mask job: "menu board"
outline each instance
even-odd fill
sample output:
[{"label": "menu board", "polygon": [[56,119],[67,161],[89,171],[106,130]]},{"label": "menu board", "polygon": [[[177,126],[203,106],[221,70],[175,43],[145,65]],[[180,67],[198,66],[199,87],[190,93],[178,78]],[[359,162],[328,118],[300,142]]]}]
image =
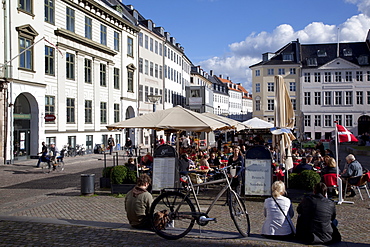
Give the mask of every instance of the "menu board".
[{"label": "menu board", "polygon": [[174,157],[172,158],[154,158],[153,163],[153,178],[152,187],[155,192],[164,188],[174,188],[175,186],[175,178],[176,158]]},{"label": "menu board", "polygon": [[264,195],[268,196],[271,195],[271,159],[264,160],[266,159],[245,159],[245,195]]}]

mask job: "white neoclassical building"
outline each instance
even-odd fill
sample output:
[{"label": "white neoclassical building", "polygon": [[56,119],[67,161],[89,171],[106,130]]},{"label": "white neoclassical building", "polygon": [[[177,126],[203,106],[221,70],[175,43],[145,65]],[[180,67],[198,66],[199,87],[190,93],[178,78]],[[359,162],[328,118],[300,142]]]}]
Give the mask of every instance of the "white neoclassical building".
[{"label": "white neoclassical building", "polygon": [[109,133],[105,125],[124,119],[127,115],[135,117],[137,106],[136,100],[137,94],[137,53],[136,40],[139,29],[127,18],[123,18],[126,13],[119,5],[112,5],[108,2],[83,0],[32,0],[16,1],[5,0],[5,10],[0,15],[9,21],[4,23],[0,49],[1,61],[5,68],[3,79],[7,81],[8,105],[6,113],[4,158],[7,162],[28,157],[39,152],[42,140],[48,143],[55,142],[60,149],[67,144],[84,144],[89,152],[93,149],[95,143],[104,144],[109,134],[114,134],[117,142],[121,142],[121,132]]}]

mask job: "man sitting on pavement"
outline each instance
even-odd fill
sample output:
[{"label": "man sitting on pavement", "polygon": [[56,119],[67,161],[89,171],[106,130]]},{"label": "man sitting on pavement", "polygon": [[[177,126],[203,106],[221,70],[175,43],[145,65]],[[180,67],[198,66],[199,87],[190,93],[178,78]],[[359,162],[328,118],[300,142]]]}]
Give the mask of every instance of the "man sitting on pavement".
[{"label": "man sitting on pavement", "polygon": [[143,174],[137,179],[137,184],[132,190],[127,193],[125,200],[125,207],[128,219],[131,226],[135,228],[142,229],[151,229],[151,224],[149,215],[150,209],[153,199],[152,195],[147,191],[147,189],[151,182],[150,176]]},{"label": "man sitting on pavement", "polygon": [[302,241],[307,244],[330,244],[342,241],[341,240],[341,236],[337,228],[338,222],[336,219],[336,210],[334,202],[328,199],[327,198],[327,186],[321,182],[314,186],[314,195],[305,196],[297,208],[298,216],[296,230],[296,236],[297,240]]}]

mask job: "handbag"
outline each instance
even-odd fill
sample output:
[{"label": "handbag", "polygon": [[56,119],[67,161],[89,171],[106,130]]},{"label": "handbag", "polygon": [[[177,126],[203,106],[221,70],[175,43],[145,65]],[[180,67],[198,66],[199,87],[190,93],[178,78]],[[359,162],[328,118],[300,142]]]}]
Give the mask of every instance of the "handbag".
[{"label": "handbag", "polygon": [[275,197],[272,196],[272,197],[279,208],[287,220],[291,229],[292,233],[290,234],[294,236],[295,235],[295,231],[293,226],[292,225],[291,220],[290,222],[287,216],[282,209],[276,200]]},{"label": "handbag", "polygon": [[190,173],[188,174],[190,178],[192,183],[194,184],[198,184],[203,183],[203,181],[198,174],[194,173]]}]

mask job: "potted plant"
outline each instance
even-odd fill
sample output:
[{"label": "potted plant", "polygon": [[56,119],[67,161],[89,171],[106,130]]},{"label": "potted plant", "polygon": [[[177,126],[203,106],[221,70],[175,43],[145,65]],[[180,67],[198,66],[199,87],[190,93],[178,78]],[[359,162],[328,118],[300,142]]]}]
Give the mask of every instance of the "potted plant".
[{"label": "potted plant", "polygon": [[137,180],[136,172],[123,165],[119,165],[113,167],[110,174],[111,184],[111,188],[112,194],[125,194],[133,188],[136,184],[136,178]]},{"label": "potted plant", "polygon": [[102,172],[102,177],[100,177],[100,188],[111,188],[111,181],[110,179],[111,173],[113,166],[109,166],[111,167],[105,167]]}]

